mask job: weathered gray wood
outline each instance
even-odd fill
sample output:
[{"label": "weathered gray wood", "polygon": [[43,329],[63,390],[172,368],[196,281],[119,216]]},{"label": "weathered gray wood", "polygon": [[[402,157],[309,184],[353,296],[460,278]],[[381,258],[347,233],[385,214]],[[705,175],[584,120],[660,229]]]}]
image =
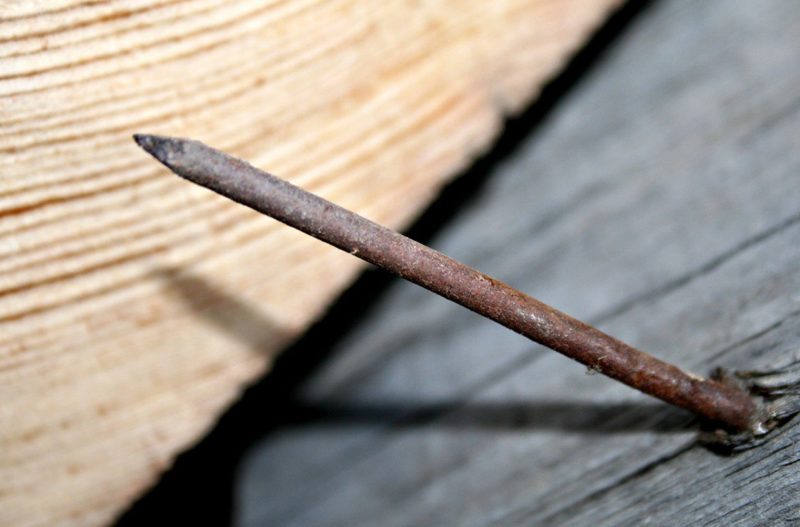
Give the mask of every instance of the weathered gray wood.
[{"label": "weathered gray wood", "polygon": [[[660,2],[644,13],[604,60],[518,153],[496,172],[480,196],[433,241],[437,248],[664,358],[704,373],[713,365],[764,367],[785,363],[800,355],[800,76],[800,4],[789,2],[715,2]],[[240,525],[606,525],[649,524],[776,525],[800,522],[799,427],[795,421],[767,446],[727,459],[696,445],[685,416],[596,375],[497,326],[408,284],[398,283],[336,350],[334,359],[312,380],[305,393],[307,404],[331,410],[327,417],[272,434],[248,454],[239,483]]]}]

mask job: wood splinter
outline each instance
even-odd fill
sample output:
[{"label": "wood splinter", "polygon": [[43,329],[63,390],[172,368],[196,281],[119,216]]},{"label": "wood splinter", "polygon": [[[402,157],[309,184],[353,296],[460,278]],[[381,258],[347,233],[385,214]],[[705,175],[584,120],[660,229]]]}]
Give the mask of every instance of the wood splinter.
[{"label": "wood splinter", "polygon": [[764,435],[799,407],[767,405],[770,393],[749,380],[759,377],[752,375],[720,374],[711,379],[692,374],[658,359],[557,310],[505,284],[423,245],[237,159],[193,140],[138,134],[133,137],[140,146],[178,175],[269,216],[453,301],[571,358],[594,370],[666,402],[693,412],[712,426],[712,436],[729,445],[745,442]]}]

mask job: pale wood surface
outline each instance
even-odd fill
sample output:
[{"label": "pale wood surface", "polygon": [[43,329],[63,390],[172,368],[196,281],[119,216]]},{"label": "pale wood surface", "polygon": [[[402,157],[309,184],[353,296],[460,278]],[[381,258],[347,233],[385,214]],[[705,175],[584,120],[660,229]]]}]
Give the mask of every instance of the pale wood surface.
[{"label": "pale wood surface", "polygon": [[[160,1],[95,2],[61,1],[0,2],[0,401],[0,525],[100,525],[108,522],[157,478],[177,453],[202,435],[245,384],[266,370],[272,355],[308,325],[361,268],[357,261],[167,174],[132,143],[134,131],[194,137],[238,155],[385,224],[401,228],[436,194],[443,182],[489,144],[505,114],[523,106],[618,0],[385,1]],[[257,327],[232,315],[238,305],[260,316]]]},{"label": "pale wood surface", "polygon": [[[748,2],[660,1],[642,12],[603,58],[510,156],[495,165],[485,184],[431,241],[437,248],[666,359],[702,373],[714,366],[761,368],[784,364],[800,356],[800,23],[800,4],[782,1]],[[309,378],[285,423],[251,448],[241,466],[236,487],[237,525],[611,525],[800,525],[800,423],[796,418],[765,446],[733,457],[722,457],[696,444],[689,417],[594,374],[497,326],[407,283],[396,282],[344,337],[336,341],[331,358]]]}]

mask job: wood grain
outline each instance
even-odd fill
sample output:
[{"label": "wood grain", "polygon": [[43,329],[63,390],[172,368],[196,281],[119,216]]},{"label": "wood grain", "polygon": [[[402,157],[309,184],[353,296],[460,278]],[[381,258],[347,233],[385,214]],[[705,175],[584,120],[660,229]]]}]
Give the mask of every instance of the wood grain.
[{"label": "wood grain", "polygon": [[[798,6],[784,2],[732,3],[722,2],[659,2],[642,12],[618,42],[511,156],[502,160],[477,194],[432,241],[435,247],[664,358],[701,373],[715,366],[768,369],[800,358],[800,99],[796,49],[800,42]],[[799,525],[800,421],[796,418],[764,446],[733,457],[722,457],[696,444],[690,417],[606,380],[475,315],[412,286],[397,281],[364,321],[338,343],[332,357],[300,392],[298,406],[309,418],[291,421],[250,449],[237,485],[240,525],[659,525]]]},{"label": "wood grain", "polygon": [[136,148],[130,138],[133,131],[191,136],[236,154],[384,224],[399,228],[407,224],[447,180],[490,143],[506,114],[522,107],[619,0],[530,0],[423,2],[291,1],[209,1],[43,2],[0,2],[0,401],[0,523],[7,525],[98,525],[107,523],[157,478],[179,451],[198,439],[247,382],[265,371],[273,355],[315,319],[361,268],[357,261],[172,177]]}]

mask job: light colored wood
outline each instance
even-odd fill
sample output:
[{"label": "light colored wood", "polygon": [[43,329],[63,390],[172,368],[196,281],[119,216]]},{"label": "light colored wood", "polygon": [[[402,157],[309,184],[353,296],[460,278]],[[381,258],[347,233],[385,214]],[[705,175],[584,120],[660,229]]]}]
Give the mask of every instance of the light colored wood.
[{"label": "light colored wood", "polygon": [[[701,374],[716,366],[766,370],[800,359],[800,67],[800,4],[775,0],[752,3],[659,1],[639,13],[598,62],[510,155],[500,160],[481,189],[430,242],[435,247],[655,354]],[[314,419],[290,421],[252,446],[235,483],[238,525],[326,526],[373,525],[548,526],[800,526],[800,417],[796,417],[762,446],[732,457],[719,456],[697,444],[688,416],[600,376],[588,374],[585,368],[417,287],[398,281],[381,298],[374,310],[334,345],[330,358],[305,381],[296,397]]]},{"label": "light colored wood", "polygon": [[[194,137],[240,156],[384,224],[401,228],[436,194],[441,185],[488,145],[506,115],[527,102],[619,0],[385,1],[166,1],[90,2],[0,2],[0,401],[0,525],[104,525],[157,478],[179,451],[198,439],[247,382],[265,371],[273,355],[312,321],[361,268],[356,260],[170,176],[132,143],[131,133],[145,132]],[[258,319],[238,321],[226,299],[232,296]]]}]

